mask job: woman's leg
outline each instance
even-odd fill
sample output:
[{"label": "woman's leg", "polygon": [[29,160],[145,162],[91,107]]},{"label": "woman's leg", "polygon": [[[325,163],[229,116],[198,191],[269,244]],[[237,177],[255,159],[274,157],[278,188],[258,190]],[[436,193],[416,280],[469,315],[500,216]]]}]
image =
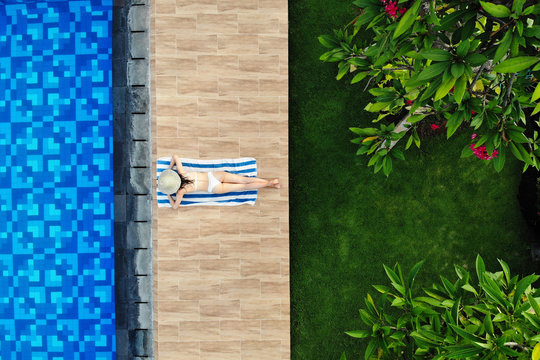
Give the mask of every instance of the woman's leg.
[{"label": "woman's leg", "polygon": [[223,171],[215,171],[214,175],[220,182],[225,183],[238,184],[261,183],[267,184],[269,181],[261,178],[253,177],[247,177]]},{"label": "woman's leg", "polygon": [[279,188],[279,181],[280,180],[276,179],[271,181],[266,181],[266,183],[259,182],[255,182],[246,184],[230,183],[222,183],[214,187],[212,191],[214,193],[224,193],[251,190],[267,187],[272,187]]}]

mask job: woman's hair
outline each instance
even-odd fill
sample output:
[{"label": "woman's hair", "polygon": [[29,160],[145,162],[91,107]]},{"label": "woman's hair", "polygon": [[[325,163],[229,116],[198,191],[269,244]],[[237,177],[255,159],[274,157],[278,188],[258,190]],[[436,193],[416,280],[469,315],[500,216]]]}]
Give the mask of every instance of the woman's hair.
[{"label": "woman's hair", "polygon": [[182,189],[183,188],[188,185],[193,183],[193,180],[191,180],[183,176],[181,175],[183,174],[178,173],[181,180],[181,185],[179,189],[178,190]]}]

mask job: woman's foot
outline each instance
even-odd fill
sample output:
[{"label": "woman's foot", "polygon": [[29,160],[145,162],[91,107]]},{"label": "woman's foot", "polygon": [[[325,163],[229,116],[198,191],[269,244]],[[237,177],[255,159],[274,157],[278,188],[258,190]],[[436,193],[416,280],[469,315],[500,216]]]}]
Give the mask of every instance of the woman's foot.
[{"label": "woman's foot", "polygon": [[281,186],[279,179],[275,179],[270,182],[270,186],[274,188],[279,189]]}]

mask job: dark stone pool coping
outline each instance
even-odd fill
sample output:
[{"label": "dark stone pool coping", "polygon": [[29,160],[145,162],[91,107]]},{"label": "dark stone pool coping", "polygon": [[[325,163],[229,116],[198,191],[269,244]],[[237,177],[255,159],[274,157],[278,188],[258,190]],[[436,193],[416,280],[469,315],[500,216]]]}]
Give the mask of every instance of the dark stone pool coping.
[{"label": "dark stone pool coping", "polygon": [[115,246],[115,282],[117,345],[117,356],[118,360],[137,359],[154,359],[153,332],[153,259],[152,236],[152,193],[150,71],[150,0],[113,0],[113,96],[114,148]]}]

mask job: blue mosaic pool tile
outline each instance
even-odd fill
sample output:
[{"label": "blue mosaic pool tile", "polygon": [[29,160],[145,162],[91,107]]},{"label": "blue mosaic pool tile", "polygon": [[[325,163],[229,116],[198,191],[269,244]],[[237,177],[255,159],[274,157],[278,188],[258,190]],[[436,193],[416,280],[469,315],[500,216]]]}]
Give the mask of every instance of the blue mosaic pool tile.
[{"label": "blue mosaic pool tile", "polygon": [[111,32],[112,0],[57,0],[41,1],[19,0],[0,0],[0,321],[0,359],[114,359],[116,355],[114,288],[113,187],[112,158],[112,119]]}]

